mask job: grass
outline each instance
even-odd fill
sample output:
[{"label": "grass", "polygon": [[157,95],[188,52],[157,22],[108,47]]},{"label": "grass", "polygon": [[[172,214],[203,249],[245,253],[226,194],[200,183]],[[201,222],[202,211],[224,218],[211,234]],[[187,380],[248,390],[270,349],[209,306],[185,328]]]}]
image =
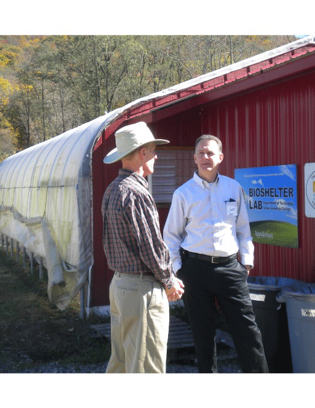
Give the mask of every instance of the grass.
[{"label": "grass", "polygon": [[61,311],[49,302],[47,294],[47,281],[40,282],[38,278],[38,269],[34,268],[33,275],[28,268],[24,269],[21,263],[14,260],[0,250],[0,372],[21,373],[25,368],[52,362],[66,364],[102,364],[108,360],[110,352],[109,342],[104,338],[95,337],[90,325],[105,322],[108,318],[103,319],[93,316],[83,322],[80,316],[80,307],[79,296],[73,300],[65,311]]},{"label": "grass", "polygon": [[273,221],[262,221],[252,222],[250,225],[253,238],[254,242],[270,244],[294,248],[298,248],[298,241],[297,226],[292,224],[279,221]]}]

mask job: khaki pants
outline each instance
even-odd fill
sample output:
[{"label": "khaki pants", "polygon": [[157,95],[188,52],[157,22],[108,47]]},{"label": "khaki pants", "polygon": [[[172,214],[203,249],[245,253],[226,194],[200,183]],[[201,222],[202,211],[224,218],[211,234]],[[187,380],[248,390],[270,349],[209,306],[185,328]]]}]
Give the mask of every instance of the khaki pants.
[{"label": "khaki pants", "polygon": [[112,280],[110,287],[111,333],[111,357],[108,364],[106,373],[166,373],[166,366],[167,345],[169,326],[169,305],[164,288],[153,276],[145,276],[122,274],[116,272]]}]

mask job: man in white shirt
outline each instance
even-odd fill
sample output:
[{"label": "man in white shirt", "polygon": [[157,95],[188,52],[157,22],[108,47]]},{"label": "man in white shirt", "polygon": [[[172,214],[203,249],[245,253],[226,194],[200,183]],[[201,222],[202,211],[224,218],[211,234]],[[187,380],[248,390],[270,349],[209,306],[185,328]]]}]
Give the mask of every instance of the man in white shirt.
[{"label": "man in white shirt", "polygon": [[[170,251],[174,271],[185,284],[185,293],[183,297],[194,338],[199,371],[203,373],[217,372],[215,334],[216,298],[226,317],[243,372],[249,373],[258,372],[269,372],[265,356],[260,332],[256,323],[247,283],[247,276],[253,265],[254,250],[242,188],[237,181],[219,174],[218,168],[223,159],[221,140],[214,136],[205,135],[196,140],[194,159],[198,169],[190,180],[177,189],[174,193],[171,206],[164,230],[164,239]],[[240,257],[240,263],[237,258],[237,252]]]}]

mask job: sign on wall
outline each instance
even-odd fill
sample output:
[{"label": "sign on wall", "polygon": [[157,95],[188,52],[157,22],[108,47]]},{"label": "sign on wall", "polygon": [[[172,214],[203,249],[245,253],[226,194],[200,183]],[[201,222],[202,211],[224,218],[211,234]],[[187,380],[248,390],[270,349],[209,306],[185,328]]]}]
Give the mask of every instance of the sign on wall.
[{"label": "sign on wall", "polygon": [[282,166],[259,167],[255,168],[235,169],[235,179],[240,183],[244,190],[246,196],[246,200],[252,236],[254,242],[294,248],[298,247],[297,206],[297,196],[296,165],[280,165]]},{"label": "sign on wall", "polygon": [[306,217],[313,218],[315,218],[315,163],[306,163],[304,167],[304,171],[305,193],[305,213]]}]

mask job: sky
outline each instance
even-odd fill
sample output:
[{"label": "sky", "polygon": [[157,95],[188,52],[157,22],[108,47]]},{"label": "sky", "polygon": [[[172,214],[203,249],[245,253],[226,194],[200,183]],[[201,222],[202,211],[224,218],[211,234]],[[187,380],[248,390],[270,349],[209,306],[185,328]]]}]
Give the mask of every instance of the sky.
[{"label": "sky", "polygon": [[142,0],[101,1],[91,0],[87,2],[75,2],[71,0],[56,0],[46,4],[38,0],[31,0],[27,1],[17,0],[13,2],[1,2],[1,13],[0,34],[14,35],[25,34],[31,35],[84,34],[106,34],[110,35],[119,34],[152,35],[156,34],[185,35],[226,35],[231,34],[246,35],[250,34],[265,35],[312,35],[313,25],[313,1],[304,0],[301,7],[283,0],[266,0],[262,2],[255,2],[247,0],[240,2],[229,0],[219,2],[199,0],[192,2],[161,0],[157,2],[150,2]]}]

